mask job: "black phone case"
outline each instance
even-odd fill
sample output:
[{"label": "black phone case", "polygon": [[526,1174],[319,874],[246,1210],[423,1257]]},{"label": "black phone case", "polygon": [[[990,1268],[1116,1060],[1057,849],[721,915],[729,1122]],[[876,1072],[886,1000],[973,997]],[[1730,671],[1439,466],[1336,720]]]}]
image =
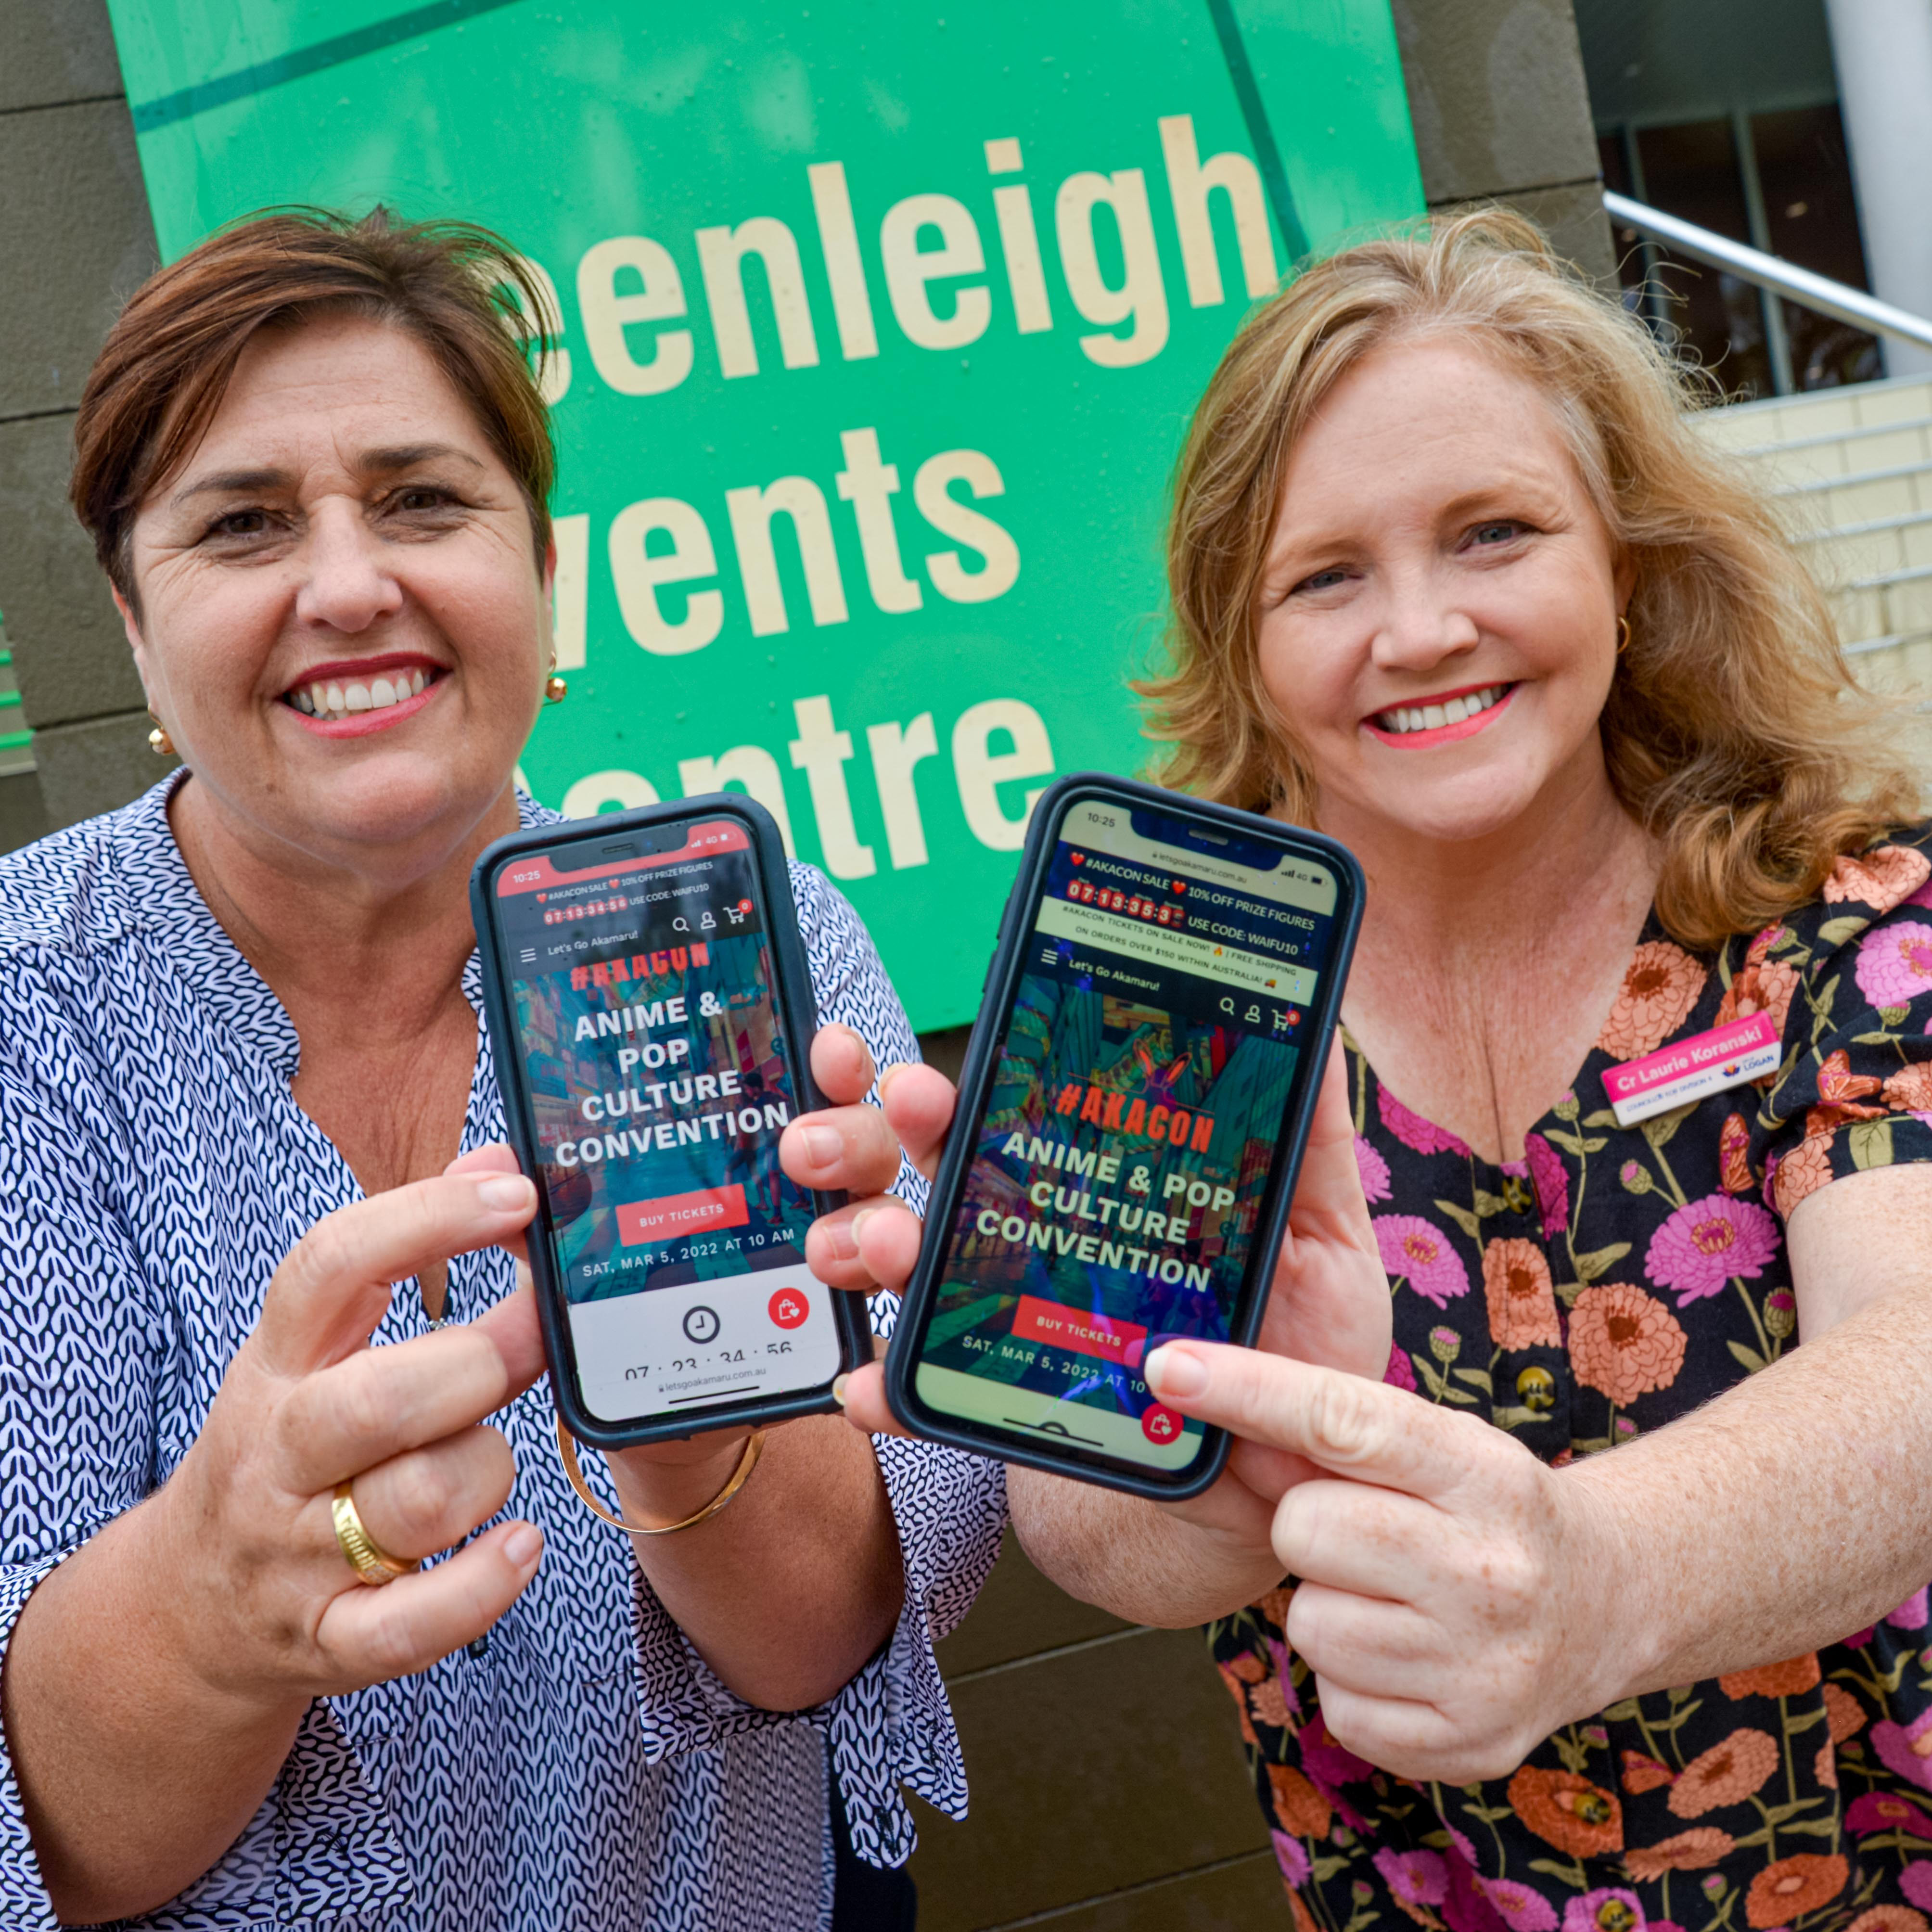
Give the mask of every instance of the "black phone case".
[{"label": "black phone case", "polygon": [[920,1255],[889,1344],[885,1373],[888,1403],[900,1422],[920,1436],[970,1451],[1159,1500],[1180,1500],[1204,1492],[1221,1474],[1232,1445],[1226,1431],[1210,1428],[1194,1472],[1164,1479],[1076,1448],[1054,1453],[995,1430],[983,1430],[926,1409],[912,1390],[915,1344],[923,1332],[938,1288],[946,1246],[974,1150],[972,1137],[956,1130],[980,1115],[1052,849],[1049,833],[1070,798],[1096,795],[1224,827],[1242,837],[1304,850],[1333,868],[1342,886],[1333,932],[1333,950],[1315,1008],[1306,1064],[1312,1070],[1286,1124],[1231,1324],[1231,1341],[1252,1346],[1263,1316],[1361,916],[1365,882],[1354,856],[1334,840],[1246,812],[1102,773],[1085,772],[1060,779],[1036,803],[1018,875],[1005,908],[959,1082],[956,1124],[931,1194]]},{"label": "black phone case", "polygon": [[[512,1144],[524,1173],[537,1181],[538,1164],[509,983],[494,917],[494,880],[502,865],[531,850],[578,843],[592,844],[680,822],[731,817],[747,828],[766,910],[771,955],[785,1030],[794,1045],[793,1072],[801,1113],[825,1106],[811,1078],[808,1051],[817,1028],[815,1002],[780,833],[765,808],[740,794],[697,797],[520,831],[490,844],[472,868],[470,894],[482,965],[486,1018]],[[538,1180],[538,1208],[528,1232],[531,1264],[554,1396],[563,1422],[580,1442],[611,1450],[728,1427],[770,1424],[796,1416],[837,1410],[830,1388],[728,1404],[658,1422],[614,1425],[592,1419],[578,1402],[572,1348],[560,1287],[551,1262],[550,1205]],[[862,1294],[831,1289],[842,1373],[872,1358],[870,1324]],[[820,1216],[843,1204],[843,1196],[814,1193],[814,1210]]]}]

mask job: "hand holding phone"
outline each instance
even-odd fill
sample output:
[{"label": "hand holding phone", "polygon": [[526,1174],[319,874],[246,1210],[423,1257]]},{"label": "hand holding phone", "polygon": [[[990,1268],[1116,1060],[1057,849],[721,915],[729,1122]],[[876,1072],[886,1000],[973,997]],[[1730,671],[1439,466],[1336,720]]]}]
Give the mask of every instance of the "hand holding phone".
[{"label": "hand holding phone", "polygon": [[815,1013],[782,846],[770,818],[748,799],[724,795],[525,832],[494,844],[479,858],[471,881],[491,1041],[513,1146],[540,1196],[529,1252],[559,1412],[580,1440],[611,1449],[831,1409],[832,1382],[870,1353],[862,1300],[825,1287],[806,1264],[804,1245],[812,1222],[836,1204],[790,1179],[779,1163],[778,1140],[796,1114],[818,1104],[808,1063]]},{"label": "hand holding phone", "polygon": [[1122,781],[1088,776],[1064,781],[1040,802],[962,1086],[962,1118],[940,1171],[926,1237],[886,1367],[892,1410],[916,1433],[1156,1498],[1195,1496],[1212,1485],[1227,1456],[1227,1438],[1156,1402],[1139,1371],[1147,1352],[1168,1337],[1252,1342],[1261,1323],[1360,912],[1361,878],[1348,854],[1319,836]]},{"label": "hand holding phone", "polygon": [[[1384,1378],[1390,1352],[1392,1326],[1386,1273],[1380,1258],[1356,1156],[1345,1058],[1335,1042],[1322,1081],[1256,1348],[1375,1381]],[[876,1156],[840,1162],[825,1170],[829,1184],[874,1194],[876,1173],[891,1178],[902,1153],[929,1178],[938,1172],[958,1100],[952,1082],[934,1067],[890,1069],[881,1084],[882,1114],[892,1132],[890,1168]],[[814,1265],[829,1279],[901,1292],[916,1264],[922,1228],[920,1217],[894,1198],[871,1204],[889,1211],[870,1214],[838,1261],[814,1250]],[[848,1420],[868,1432],[907,1433],[886,1401],[883,1361],[861,1366],[842,1389]],[[1276,1496],[1284,1484],[1264,1479],[1256,1487]]]}]

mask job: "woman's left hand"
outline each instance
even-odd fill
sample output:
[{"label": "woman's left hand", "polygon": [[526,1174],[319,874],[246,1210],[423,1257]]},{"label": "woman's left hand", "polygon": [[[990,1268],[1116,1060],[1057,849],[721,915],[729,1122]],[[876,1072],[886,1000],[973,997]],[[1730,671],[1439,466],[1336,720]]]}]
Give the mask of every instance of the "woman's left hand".
[{"label": "woman's left hand", "polygon": [[[655,1597],[729,1690],[752,1704],[781,1712],[814,1708],[837,1693],[890,1636],[905,1600],[904,1575],[897,1528],[873,1445],[836,1415],[820,1414],[770,1426],[758,1469],[729,1506],[676,1534],[636,1540],[634,1555]],[[897,1173],[898,1154],[878,1108],[859,1105],[873,1080],[870,1055],[857,1034],[835,1024],[823,1028],[812,1045],[812,1068],[822,1092],[838,1104],[788,1127],[779,1149],[785,1171],[802,1185],[824,1186],[826,1161],[850,1170],[844,1185],[884,1188]],[[606,1454],[623,1515],[639,1528],[664,1528],[697,1514],[721,1494],[740,1462],[749,1431],[740,1424]],[[807,1252],[815,1272],[841,1286],[863,1286],[849,1258],[842,1270],[824,1264],[828,1251],[857,1252],[847,1228],[867,1204],[863,1200],[847,1208],[813,1228]],[[466,1157],[465,1168],[515,1165],[507,1149],[492,1148]]]},{"label": "woman's left hand", "polygon": [[[723,1488],[736,1468],[750,1431],[742,1426],[609,1453],[608,1457],[622,1500],[634,1520],[644,1523],[677,1521],[697,1510]],[[506,1144],[494,1143],[460,1157],[444,1169],[446,1173],[520,1172],[515,1155]],[[502,1244],[517,1258],[518,1290],[531,1291],[526,1238],[522,1233]],[[533,1293],[525,1297],[533,1312]]]},{"label": "woman's left hand", "polygon": [[1628,1558],[1594,1485],[1548,1468],[1500,1430],[1384,1384],[1258,1351],[1190,1341],[1166,1345],[1148,1356],[1146,1378],[1161,1402],[1185,1414],[1303,1460],[1323,1472],[1288,1487],[1274,1509],[1271,1544],[1284,1570],[1297,1580],[1286,1622],[1287,1641],[1317,1673],[1324,1722],[1340,1743],[1378,1766],[1410,1778],[1460,1785],[1507,1774],[1555,1730],[1624,1695],[1612,1614]]}]

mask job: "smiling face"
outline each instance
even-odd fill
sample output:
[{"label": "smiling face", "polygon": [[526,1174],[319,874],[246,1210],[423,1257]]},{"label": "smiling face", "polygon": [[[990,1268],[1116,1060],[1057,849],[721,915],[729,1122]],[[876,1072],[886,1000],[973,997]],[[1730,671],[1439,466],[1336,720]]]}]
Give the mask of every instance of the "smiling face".
[{"label": "smiling face", "polygon": [[414,336],[362,317],[335,316],[261,332],[242,355],[218,413],[186,464],[142,504],[133,526],[131,569],[140,611],[123,610],[148,698],[196,776],[187,794],[264,855],[276,847],[357,870],[412,876],[453,850],[505,806],[513,769],[533,720],[548,653],[548,572],[536,568],[526,503],[471,410]]},{"label": "smiling face", "polygon": [[1365,357],[1332,391],[1292,452],[1258,606],[1259,665],[1264,685],[1289,724],[1317,785],[1322,824],[1346,840],[1395,836],[1461,842],[1503,833],[1592,788],[1609,796],[1597,725],[1613,676],[1618,616],[1629,595],[1630,574],[1578,475],[1556,418],[1535,386],[1478,351],[1438,338],[1393,344]]}]

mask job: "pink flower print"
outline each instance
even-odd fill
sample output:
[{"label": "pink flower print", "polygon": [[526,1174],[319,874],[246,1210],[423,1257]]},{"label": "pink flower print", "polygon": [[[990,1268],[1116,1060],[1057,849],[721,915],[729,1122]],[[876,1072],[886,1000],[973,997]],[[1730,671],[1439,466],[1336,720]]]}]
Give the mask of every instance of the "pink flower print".
[{"label": "pink flower print", "polygon": [[1932,1909],[1932,1862],[1918,1860],[1904,1866],[1899,1876],[1900,1889],[1912,1904],[1923,1909]]},{"label": "pink flower print", "polygon": [[1635,1892],[1623,1888],[1604,1888],[1570,1898],[1565,1905],[1562,1932],[1643,1932],[1646,1921],[1641,1903]]},{"label": "pink flower print", "polygon": [[1928,1611],[1928,1589],[1922,1587],[1885,1618],[1886,1624],[1898,1629],[1914,1631],[1924,1630],[1932,1618],[1932,1611]]},{"label": "pink flower print", "polygon": [[1558,1922],[1555,1909],[1542,1894],[1519,1882],[1505,1879],[1478,1876],[1476,1885],[1496,1908],[1512,1932],[1554,1932]]},{"label": "pink flower print", "polygon": [[1306,1882],[1312,1870],[1310,1856],[1302,1841],[1277,1830],[1271,1833],[1274,1849],[1285,1881],[1291,1886],[1299,1886]]},{"label": "pink flower print", "polygon": [[[1441,1913],[1450,1932],[1509,1932],[1508,1924],[1481,1889],[1472,1863],[1473,1852],[1466,1857],[1459,1849],[1452,1849],[1448,1856],[1448,1883]],[[1453,1847],[1466,1846],[1468,1841],[1452,1827],[1448,1827]]]},{"label": "pink flower print", "polygon": [[1729,1279],[1757,1276],[1778,1251],[1780,1239],[1774,1217],[1756,1204],[1716,1192],[1675,1210],[1652,1237],[1646,1258],[1645,1272],[1652,1282],[1677,1292],[1679,1307],[1720,1292]]},{"label": "pink flower print", "polygon": [[1398,1343],[1392,1343],[1390,1358],[1383,1379],[1384,1382],[1413,1393],[1417,1392],[1418,1384],[1413,1367],[1408,1356]]},{"label": "pink flower print", "polygon": [[1932,875],[1929,875],[1927,882],[1921,885],[1916,891],[1909,895],[1902,903],[1932,909]]},{"label": "pink flower print", "polygon": [[1406,1277],[1412,1288],[1439,1308],[1468,1292],[1470,1284],[1466,1265],[1451,1246],[1448,1235],[1424,1218],[1408,1214],[1376,1216],[1372,1221],[1382,1264],[1390,1277]]},{"label": "pink flower print", "polygon": [[1354,1138],[1355,1156],[1365,1197],[1370,1204],[1390,1200],[1392,1193],[1390,1172],[1386,1160],[1366,1138],[1358,1134]]},{"label": "pink flower print", "polygon": [[1857,1798],[1846,1810],[1846,1827],[1853,1834],[1861,1836],[1878,1832],[1897,1830],[1932,1842],[1932,1817],[1913,1802],[1898,1796],[1874,1792]]},{"label": "pink flower print", "polygon": [[1342,1808],[1335,1796],[1341,1785],[1368,1779],[1376,1775],[1374,1767],[1338,1743],[1328,1731],[1322,1714],[1318,1709],[1299,1736],[1301,1767],[1339,1810]]},{"label": "pink flower print", "polygon": [[1932,1710],[1927,1711],[1906,1727],[1886,1720],[1874,1726],[1870,1735],[1871,1744],[1883,1762],[1898,1776],[1925,1790],[1932,1790]]},{"label": "pink flower print", "polygon": [[1822,896],[1828,904],[1854,900],[1870,906],[1882,914],[1924,889],[1932,876],[1932,863],[1922,852],[1912,848],[1888,844],[1856,857],[1840,856],[1822,889]]},{"label": "pink flower print", "polygon": [[1804,1138],[1787,1156],[1772,1155],[1767,1162],[1764,1194],[1787,1219],[1802,1201],[1833,1179],[1831,1154],[1832,1136],[1829,1131]]},{"label": "pink flower print", "polygon": [[1654,1051],[1683,1023],[1694,1007],[1708,976],[1708,969],[1683,949],[1666,940],[1645,943],[1636,948],[1614,1004],[1595,1044],[1610,1058],[1621,1061],[1640,1058]]},{"label": "pink flower print", "polygon": [[1932,990],[1932,926],[1919,921],[1904,921],[1877,926],[1861,940],[1855,970],[1858,987],[1874,1006],[1904,1006],[1916,998]]},{"label": "pink flower print", "polygon": [[1448,1870],[1444,1859],[1438,1853],[1424,1850],[1399,1850],[1385,1848],[1373,1853],[1373,1862],[1398,1904],[1410,1917],[1424,1924],[1432,1923],[1432,1916],[1419,1908],[1442,1904],[1448,1893]]},{"label": "pink flower print", "polygon": [[1425,1154],[1449,1153],[1467,1158],[1471,1152],[1466,1144],[1404,1106],[1385,1086],[1378,1085],[1378,1107],[1383,1124],[1402,1144],[1417,1153]]},{"label": "pink flower print", "polygon": [[1526,1135],[1526,1150],[1531,1179],[1541,1214],[1541,1230],[1546,1239],[1562,1233],[1568,1225],[1570,1210],[1567,1172],[1559,1156],[1545,1138],[1533,1132]]}]

